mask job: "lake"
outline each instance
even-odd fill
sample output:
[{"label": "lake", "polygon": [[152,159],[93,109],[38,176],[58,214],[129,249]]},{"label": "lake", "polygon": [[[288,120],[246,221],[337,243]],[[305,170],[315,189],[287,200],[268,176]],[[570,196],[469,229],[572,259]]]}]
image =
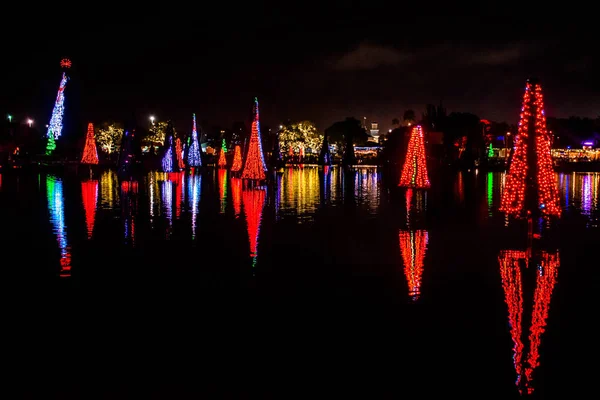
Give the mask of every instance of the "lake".
[{"label": "lake", "polygon": [[373,166],[350,171],[303,166],[274,173],[266,186],[252,189],[223,169],[187,175],[151,172],[136,180],[120,181],[114,171],[103,170],[84,177],[74,173],[0,173],[0,247],[4,256],[5,331],[12,381],[23,394],[65,398],[107,397],[189,398],[202,394],[222,398],[356,397],[377,398],[438,396],[464,398],[575,398],[593,390],[598,349],[592,316],[597,314],[599,219],[600,173],[557,173],[563,214],[556,223],[532,222],[536,237],[528,240],[528,221],[514,221],[498,211],[505,173],[478,170],[451,172],[431,176],[432,188],[427,192],[397,188],[395,180]]}]

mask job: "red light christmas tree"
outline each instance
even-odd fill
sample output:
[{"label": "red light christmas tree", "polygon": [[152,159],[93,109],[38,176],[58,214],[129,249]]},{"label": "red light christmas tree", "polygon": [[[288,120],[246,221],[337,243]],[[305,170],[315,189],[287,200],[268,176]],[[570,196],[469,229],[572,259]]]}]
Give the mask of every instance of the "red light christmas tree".
[{"label": "red light christmas tree", "polygon": [[89,123],[87,133],[83,154],[81,162],[83,164],[97,164],[99,163],[96,143],[94,133],[94,128],[92,123]]},{"label": "red light christmas tree", "polygon": [[241,147],[238,145],[236,145],[234,150],[234,154],[233,163],[231,169],[232,172],[239,172],[242,168],[242,164]]},{"label": "red light christmas tree", "polygon": [[258,99],[255,96],[254,105],[254,117],[249,145],[244,167],[242,174],[242,178],[254,181],[260,181],[265,180],[266,165],[263,154],[260,131]]},{"label": "red light christmas tree", "polygon": [[560,216],[561,210],[559,203],[558,190],[554,174],[551,153],[551,138],[547,130],[542,91],[541,86],[537,80],[529,79],[526,85],[517,133],[515,140],[511,164],[507,176],[500,209],[508,214],[519,215],[526,209],[530,211],[539,210],[544,216]]},{"label": "red light christmas tree", "polygon": [[184,170],[185,168],[185,164],[183,158],[183,151],[182,144],[180,138],[176,138],[175,143],[175,148],[177,164],[179,171]]},{"label": "red light christmas tree", "polygon": [[430,183],[427,170],[423,130],[421,126],[417,124],[412,130],[407,149],[406,159],[402,171],[399,186],[416,188],[421,189],[425,189],[430,187]]},{"label": "red light christmas tree", "polygon": [[219,168],[226,168],[227,166],[226,155],[225,157],[226,149],[226,143],[224,138],[223,137],[222,142],[218,164]]}]

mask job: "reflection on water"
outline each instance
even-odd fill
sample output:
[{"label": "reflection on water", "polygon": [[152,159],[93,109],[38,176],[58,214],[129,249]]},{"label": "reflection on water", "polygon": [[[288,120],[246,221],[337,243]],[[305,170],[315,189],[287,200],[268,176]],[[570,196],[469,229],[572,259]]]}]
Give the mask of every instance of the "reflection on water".
[{"label": "reflection on water", "polygon": [[101,209],[106,210],[111,210],[116,208],[119,202],[118,185],[118,178],[116,172],[113,170],[106,170],[102,172],[100,179],[100,205]]},{"label": "reflection on water", "polygon": [[46,175],[46,190],[48,207],[50,214],[50,221],[53,226],[53,232],[56,238],[60,252],[60,261],[61,269],[59,275],[61,277],[71,277],[71,249],[68,243],[65,219],[63,184],[61,179],[51,175]]},{"label": "reflection on water", "polygon": [[241,204],[242,182],[242,178],[237,178],[231,177],[231,183],[232,201],[234,210],[235,218],[239,218],[241,211]]},{"label": "reflection on water", "polygon": [[197,221],[199,210],[199,206],[201,191],[202,176],[197,174],[192,173],[188,177],[188,181],[187,185],[188,189],[188,195],[187,199],[188,205],[188,210],[191,214],[191,221],[192,239],[195,239],[197,232]]},{"label": "reflection on water", "polygon": [[321,169],[314,166],[304,166],[302,167],[288,168],[281,174],[277,176],[277,189],[275,200],[276,218],[292,217],[300,223],[312,221],[318,209],[324,205],[336,206],[342,203],[349,205],[358,205],[370,213],[375,214],[380,204],[381,184],[381,174],[376,167],[362,167],[352,170],[345,171],[338,167],[325,167]]},{"label": "reflection on water", "polygon": [[[502,250],[498,258],[507,307],[511,335],[513,342],[513,361],[517,377],[516,384],[520,393],[531,394],[534,390],[533,381],[535,368],[539,366],[539,351],[541,338],[546,326],[552,293],[556,283],[560,261],[558,251],[552,252],[543,251],[532,252],[531,248],[526,251],[514,250]],[[524,296],[524,292],[530,288],[524,283],[528,280],[523,276],[527,274],[535,274],[535,286],[533,296],[533,307],[524,308],[524,304],[531,296]],[[526,310],[531,310],[531,322],[527,321]],[[524,331],[529,325],[529,334],[526,338]],[[527,339],[528,346],[524,343]]]},{"label": "reflection on water", "polygon": [[220,214],[224,214],[226,210],[227,200],[227,195],[228,181],[227,177],[228,173],[227,169],[222,168],[218,170],[218,177],[219,197],[221,206],[220,207]]},{"label": "reflection on water", "polygon": [[407,188],[405,194],[406,216],[406,229],[399,229],[399,241],[400,249],[404,266],[404,272],[408,286],[408,295],[414,303],[419,299],[421,292],[421,285],[424,266],[424,260],[429,240],[429,235],[427,230],[423,229],[415,229],[415,225],[419,223],[424,215],[426,210],[427,197],[427,191]]},{"label": "reflection on water", "polygon": [[368,210],[372,213],[376,212],[380,202],[380,194],[381,190],[380,185],[381,179],[380,172],[378,172],[377,168],[371,167],[362,167],[355,170],[354,187],[354,195],[358,204],[364,204]]},{"label": "reflection on water", "polygon": [[281,216],[292,216],[297,217],[299,223],[310,220],[318,208],[320,201],[319,192],[320,188],[319,183],[319,172],[318,167],[308,166],[303,167],[289,168],[285,169],[277,191],[277,201],[279,205],[279,212]]},{"label": "reflection on water", "polygon": [[598,227],[598,192],[600,188],[600,173],[596,172],[592,173],[577,172],[565,173],[558,174],[559,190],[559,194],[562,208],[568,210],[572,208],[588,218],[591,226]]},{"label": "reflection on water", "polygon": [[173,222],[173,187],[174,185],[172,180],[168,179],[167,173],[163,173],[163,179],[159,181],[161,186],[161,211],[168,221],[168,225],[166,235],[167,239],[171,237]]},{"label": "reflection on water", "polygon": [[464,179],[463,175],[466,174],[462,171],[458,171],[457,174],[454,187],[455,200],[457,204],[462,205],[464,204],[465,200],[465,194],[464,192],[465,188]]},{"label": "reflection on water", "polygon": [[242,194],[244,211],[246,217],[247,229],[250,246],[250,255],[252,259],[253,268],[256,264],[258,253],[258,246],[261,220],[266,198],[266,189],[262,188],[247,188],[249,189],[244,189]]},{"label": "reflection on water", "polygon": [[428,242],[428,232],[425,230],[414,230],[410,231],[404,230],[400,230],[399,235],[400,248],[404,265],[404,270],[408,285],[408,294],[413,301],[417,301],[421,293],[421,282],[423,271],[424,259]]},{"label": "reflection on water", "polygon": [[88,235],[88,239],[91,239],[93,232],[95,221],[98,196],[98,181],[96,180],[81,181],[82,198],[85,214]]},{"label": "reflection on water", "polygon": [[121,209],[124,228],[124,235],[125,243],[130,243],[133,247],[135,244],[135,223],[138,206],[138,182],[133,180],[128,181],[123,181],[121,184]]},{"label": "reflection on water", "polygon": [[[564,329],[566,318],[556,318],[572,313],[564,304],[577,304],[577,311],[587,314],[592,310],[581,293],[588,293],[589,267],[582,259],[594,255],[594,242],[600,233],[592,222],[598,220],[598,193],[600,181],[599,173],[575,173],[557,174],[568,235],[560,235],[560,254],[554,250],[528,250],[502,243],[504,231],[502,214],[498,209],[506,176],[501,172],[465,171],[445,177],[446,182],[427,191],[402,189],[392,186],[388,196],[378,170],[304,167],[273,174],[267,189],[245,187],[245,182],[222,171],[173,174],[151,172],[138,180],[120,181],[112,171],[101,172],[98,180],[82,179],[66,172],[64,176],[40,175],[40,180],[3,173],[0,214],[5,225],[2,239],[30,240],[29,247],[38,250],[48,241],[60,262],[60,277],[70,276],[81,264],[86,285],[94,285],[93,267],[139,260],[144,269],[121,269],[122,273],[103,280],[102,285],[143,279],[162,289],[157,272],[164,268],[164,260],[207,260],[191,274],[186,267],[169,278],[176,288],[183,281],[198,285],[259,283],[264,289],[289,287],[292,294],[318,285],[322,301],[342,286],[352,305],[383,301],[381,309],[392,309],[395,319],[408,308],[395,306],[408,300],[418,306],[400,317],[416,330],[405,333],[410,341],[445,328],[441,351],[459,338],[469,338],[457,345],[466,364],[482,366],[468,372],[475,379],[495,375],[491,379],[518,395],[513,376],[522,394],[547,392],[560,379],[541,380],[541,376],[559,378],[574,361],[556,349],[556,342],[543,331],[570,336],[562,341],[569,344],[582,328]],[[490,333],[480,342],[470,338],[473,327]],[[251,283],[244,279],[254,265],[262,272]],[[557,280],[559,267],[565,270],[560,289],[560,301],[551,300],[559,291]],[[72,277],[60,283],[65,287],[77,286]],[[506,311],[495,313],[489,308],[506,305]],[[38,261],[50,264],[58,260],[45,260],[41,250]],[[115,238],[128,246],[111,246]],[[510,229],[526,229],[524,224],[513,224]],[[456,283],[461,283],[466,290],[456,291]],[[37,213],[30,210],[39,203]],[[585,350],[583,343],[575,351]]]},{"label": "reflection on water", "polygon": [[175,199],[175,216],[178,220],[181,216],[183,203],[183,199],[185,192],[185,185],[184,176],[185,172],[177,172],[175,173],[169,173],[168,175],[170,180],[174,183]]}]

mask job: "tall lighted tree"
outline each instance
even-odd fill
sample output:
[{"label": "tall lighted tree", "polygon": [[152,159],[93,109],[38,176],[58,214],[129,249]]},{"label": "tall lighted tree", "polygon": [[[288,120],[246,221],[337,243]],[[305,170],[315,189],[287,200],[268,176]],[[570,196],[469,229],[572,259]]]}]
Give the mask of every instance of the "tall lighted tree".
[{"label": "tall lighted tree", "polygon": [[94,134],[94,128],[92,123],[89,123],[86,138],[84,149],[81,162],[83,164],[98,164],[99,161],[98,156],[96,142]]},{"label": "tall lighted tree", "polygon": [[219,156],[218,164],[219,168],[226,168],[227,166],[226,155],[227,149],[225,140],[223,137]]},{"label": "tall lighted tree", "polygon": [[406,158],[403,167],[400,179],[399,186],[425,189],[430,187],[430,183],[427,170],[423,128],[419,125],[417,125],[412,129],[407,149]]},{"label": "tall lighted tree", "polygon": [[239,172],[242,168],[242,162],[241,147],[240,145],[236,145],[234,151],[234,155],[233,162],[231,167],[231,171],[234,172]]},{"label": "tall lighted tree", "polygon": [[55,102],[50,121],[48,125],[46,136],[47,137],[46,154],[49,155],[55,150],[56,146],[55,141],[61,136],[63,127],[64,106],[65,94],[65,90],[68,79],[66,72],[71,66],[71,61],[68,59],[62,59],[60,64],[63,71],[62,77],[60,82],[57,96]]},{"label": "tall lighted tree", "polygon": [[500,210],[512,215],[521,215],[526,211],[539,212],[543,215],[552,216],[560,216],[561,210],[559,203],[558,188],[553,169],[553,164],[551,154],[551,137],[547,130],[542,91],[541,86],[536,79],[531,78],[526,83],[517,134],[515,138],[513,154],[502,197]]},{"label": "tall lighted tree", "polygon": [[192,131],[191,142],[187,154],[187,163],[189,167],[201,167],[202,165],[199,142],[198,137],[196,123],[196,116],[197,115],[193,114],[193,126]]},{"label": "tall lighted tree", "polygon": [[255,96],[254,103],[254,116],[250,140],[244,167],[241,178],[254,181],[260,181],[265,180],[266,176],[265,172],[267,168],[264,159],[260,129],[258,100]]}]

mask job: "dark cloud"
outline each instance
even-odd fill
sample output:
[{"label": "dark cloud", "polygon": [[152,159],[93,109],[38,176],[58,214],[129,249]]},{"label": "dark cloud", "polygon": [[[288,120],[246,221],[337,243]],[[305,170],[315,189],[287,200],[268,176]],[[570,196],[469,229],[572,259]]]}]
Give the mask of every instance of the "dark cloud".
[{"label": "dark cloud", "polygon": [[467,62],[471,64],[495,65],[496,66],[513,64],[521,59],[523,55],[523,47],[518,45],[517,46],[496,50],[488,50],[475,52],[471,56],[466,58]]},{"label": "dark cloud", "polygon": [[412,59],[412,55],[400,51],[394,48],[367,42],[362,42],[354,49],[335,60],[332,65],[333,69],[338,70],[370,70],[385,66],[393,66],[402,64]]}]

